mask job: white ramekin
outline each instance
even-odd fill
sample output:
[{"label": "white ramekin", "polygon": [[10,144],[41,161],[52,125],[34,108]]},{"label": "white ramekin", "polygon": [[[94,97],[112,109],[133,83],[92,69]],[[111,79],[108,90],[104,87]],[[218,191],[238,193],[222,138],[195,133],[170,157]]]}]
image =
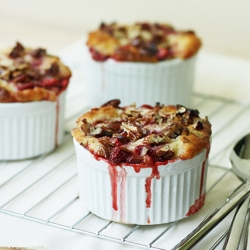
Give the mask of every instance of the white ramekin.
[{"label": "white ramekin", "polygon": [[43,101],[19,103],[0,103],[0,160],[20,160],[34,157],[51,151],[58,145],[62,143],[64,135],[64,120],[65,98],[65,91],[58,98],[58,100],[54,102],[48,101]]},{"label": "white ramekin", "polygon": [[152,105],[158,102],[165,104],[181,104],[190,107],[194,86],[194,82],[196,55],[186,60],[176,59],[154,63],[144,63],[118,62],[112,59],[109,59],[104,62],[98,62],[92,59],[86,46],[84,49],[84,65],[85,87],[86,95],[90,104],[94,106],[98,106],[112,99],[120,99],[123,105],[130,105],[131,103],[135,103],[139,106],[146,103]]},{"label": "white ramekin", "polygon": [[[102,160],[96,160],[90,152],[73,139],[77,158],[79,190],[80,197],[85,207],[93,213],[102,218],[122,223],[146,225],[149,224],[159,224],[179,220],[196,212],[203,206],[206,194],[206,181],[207,171],[208,151],[205,149],[191,160],[178,160],[158,167],[159,176],[151,179],[151,186],[150,183],[150,177],[152,177],[152,168],[142,168],[139,172],[131,166],[122,166],[110,167],[108,163]],[[146,191],[146,186],[150,189]]]}]

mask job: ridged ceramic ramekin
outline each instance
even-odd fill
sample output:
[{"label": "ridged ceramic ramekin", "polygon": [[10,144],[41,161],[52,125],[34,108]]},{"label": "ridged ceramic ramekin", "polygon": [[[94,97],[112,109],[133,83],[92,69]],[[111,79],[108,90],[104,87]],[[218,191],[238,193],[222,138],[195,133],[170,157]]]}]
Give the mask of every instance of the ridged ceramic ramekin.
[{"label": "ridged ceramic ramekin", "polygon": [[112,99],[120,99],[124,105],[129,105],[132,103],[136,102],[137,106],[145,104],[155,105],[156,102],[167,104],[181,104],[186,106],[190,106],[194,87],[194,82],[196,55],[188,59],[176,59],[164,61],[156,63],[148,63],[118,62],[112,59],[109,59],[104,62],[98,62],[92,59],[88,50],[85,47],[84,58],[84,63],[85,85],[86,95],[91,105],[98,106]]},{"label": "ridged ceramic ramekin", "polygon": [[111,166],[106,162],[102,160],[96,160],[91,153],[74,140],[75,151],[77,158],[79,185],[79,191],[80,197],[85,207],[93,213],[102,218],[122,223],[146,225],[159,224],[179,220],[196,212],[203,206],[206,194],[206,184],[208,153],[209,152],[205,149],[191,160],[177,160],[156,168],[145,168],[137,169],[131,166]]},{"label": "ridged ceramic ramekin", "polygon": [[54,102],[48,101],[43,101],[19,103],[0,103],[0,160],[20,160],[34,157],[51,151],[58,145],[62,144],[64,133],[63,123],[64,118],[65,100],[65,91],[58,98],[58,100]]}]

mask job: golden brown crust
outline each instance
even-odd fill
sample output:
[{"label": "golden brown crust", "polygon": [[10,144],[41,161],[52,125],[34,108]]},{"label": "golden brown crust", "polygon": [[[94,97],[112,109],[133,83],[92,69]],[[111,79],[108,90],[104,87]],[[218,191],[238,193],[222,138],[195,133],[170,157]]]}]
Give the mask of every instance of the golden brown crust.
[{"label": "golden brown crust", "polygon": [[201,42],[199,38],[197,38],[195,34],[191,32],[192,33],[189,32],[185,33],[181,33],[173,35],[170,35],[169,38],[170,43],[173,44],[173,52],[177,58],[180,58],[185,59],[189,58],[197,53],[201,46]]},{"label": "golden brown crust", "polygon": [[112,106],[104,106],[100,108],[95,108],[84,114],[77,119],[77,123],[80,124],[83,119],[85,119],[90,123],[99,122],[97,121],[102,121],[110,119],[114,119],[119,118],[120,112],[121,114],[120,110],[117,109]]},{"label": "golden brown crust", "polygon": [[97,31],[89,33],[89,36],[87,44],[88,45],[91,47],[93,47],[98,51],[104,54],[108,55],[112,55],[119,45],[119,41],[115,38],[104,32],[100,31]]},{"label": "golden brown crust", "polygon": [[102,107],[93,109],[79,117],[77,121],[77,127],[72,130],[72,135],[74,139],[96,156],[104,158],[113,164],[119,163],[132,164],[147,164],[148,161],[155,162],[163,162],[167,160],[181,159],[183,160],[192,158],[204,149],[210,147],[211,125],[206,116],[204,119],[199,117],[199,112],[180,105],[173,106],[173,105],[166,106],[160,105],[153,107],[146,105],[139,107],[135,107],[134,105],[128,106],[122,108],[116,105],[115,107],[109,105]]},{"label": "golden brown crust", "polygon": [[52,91],[47,90],[43,88],[37,87],[36,87],[32,89],[26,89],[22,91],[18,91],[10,93],[11,99],[12,97],[12,102],[24,102],[37,101],[44,100],[55,101],[56,99],[56,93]]},{"label": "golden brown crust", "polygon": [[196,54],[201,46],[201,40],[191,31],[177,31],[171,26],[167,24],[138,23],[124,26],[113,23],[109,25],[102,23],[98,30],[89,33],[87,44],[89,46],[92,58],[99,61],[103,61],[108,58],[112,58],[118,61],[143,62],[156,62],[176,58],[186,59]]},{"label": "golden brown crust", "polygon": [[45,100],[54,101],[56,100],[56,96],[66,89],[71,75],[69,68],[62,63],[58,57],[47,54],[46,50],[39,48],[37,49],[25,48],[18,42],[15,47],[0,51],[0,102],[8,103],[11,102],[25,102]]}]

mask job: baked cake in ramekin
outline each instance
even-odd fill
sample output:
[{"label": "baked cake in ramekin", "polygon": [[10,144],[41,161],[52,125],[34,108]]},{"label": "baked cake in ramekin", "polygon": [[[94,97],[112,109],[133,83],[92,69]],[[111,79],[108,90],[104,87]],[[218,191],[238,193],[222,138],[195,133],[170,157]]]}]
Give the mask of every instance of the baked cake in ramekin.
[{"label": "baked cake in ramekin", "polygon": [[210,147],[211,125],[207,117],[203,119],[199,117],[199,111],[179,105],[170,105],[166,106],[158,104],[153,107],[149,105],[143,105],[139,107],[132,105],[120,107],[120,100],[113,100],[99,108],[94,108],[77,119],[77,127],[72,130],[73,139],[77,158],[79,181],[79,193],[85,207],[98,216],[106,219],[123,223],[142,224],[140,225],[166,223],[184,218],[196,212],[203,206],[206,194],[206,182],[208,155]]},{"label": "baked cake in ramekin", "polygon": [[24,47],[21,43],[16,43],[15,47],[0,51],[0,146],[0,160],[19,160],[34,157],[51,151],[58,145],[62,143],[64,132],[63,126],[65,99],[65,94],[71,75],[69,68],[62,63],[59,58],[48,54],[45,49],[40,48],[34,49]]},{"label": "baked cake in ramekin", "polygon": [[178,31],[171,26],[166,24],[152,23],[139,23],[128,25],[119,25],[115,23],[109,25],[102,23],[97,30],[89,33],[84,51],[84,68],[86,96],[92,105],[100,105],[108,100],[119,98],[125,105],[129,105],[136,100],[138,106],[147,103],[153,105],[157,102],[172,104],[180,103],[190,107],[193,90],[196,56],[201,46],[201,41],[193,31]]}]

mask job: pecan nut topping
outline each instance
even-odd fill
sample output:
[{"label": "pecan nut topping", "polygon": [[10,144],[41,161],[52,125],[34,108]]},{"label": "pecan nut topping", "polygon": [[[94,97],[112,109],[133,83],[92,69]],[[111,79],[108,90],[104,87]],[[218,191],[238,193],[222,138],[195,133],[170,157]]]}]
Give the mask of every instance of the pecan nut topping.
[{"label": "pecan nut topping", "polygon": [[71,73],[68,67],[63,64],[58,57],[50,55],[43,48],[33,49],[24,47],[21,43],[17,42],[15,46],[9,50],[8,49],[0,52],[0,88],[5,89],[5,92],[8,92],[8,95],[1,95],[0,102],[25,102],[45,100],[55,101],[57,96],[66,89],[69,82],[69,78],[71,77]]},{"label": "pecan nut topping", "polygon": [[121,164],[134,165],[138,164],[145,167],[162,164],[166,164],[168,160],[183,159],[190,159],[206,148],[210,146],[211,125],[207,117],[203,119],[199,117],[199,110],[190,109],[181,105],[172,105],[166,106],[157,104],[153,107],[148,105],[142,105],[140,108],[133,105],[123,107],[117,106],[118,101],[112,101],[99,108],[95,108],[84,114],[77,120],[77,127],[72,130],[72,135],[79,143],[93,154],[97,158],[101,158],[114,165]]}]

